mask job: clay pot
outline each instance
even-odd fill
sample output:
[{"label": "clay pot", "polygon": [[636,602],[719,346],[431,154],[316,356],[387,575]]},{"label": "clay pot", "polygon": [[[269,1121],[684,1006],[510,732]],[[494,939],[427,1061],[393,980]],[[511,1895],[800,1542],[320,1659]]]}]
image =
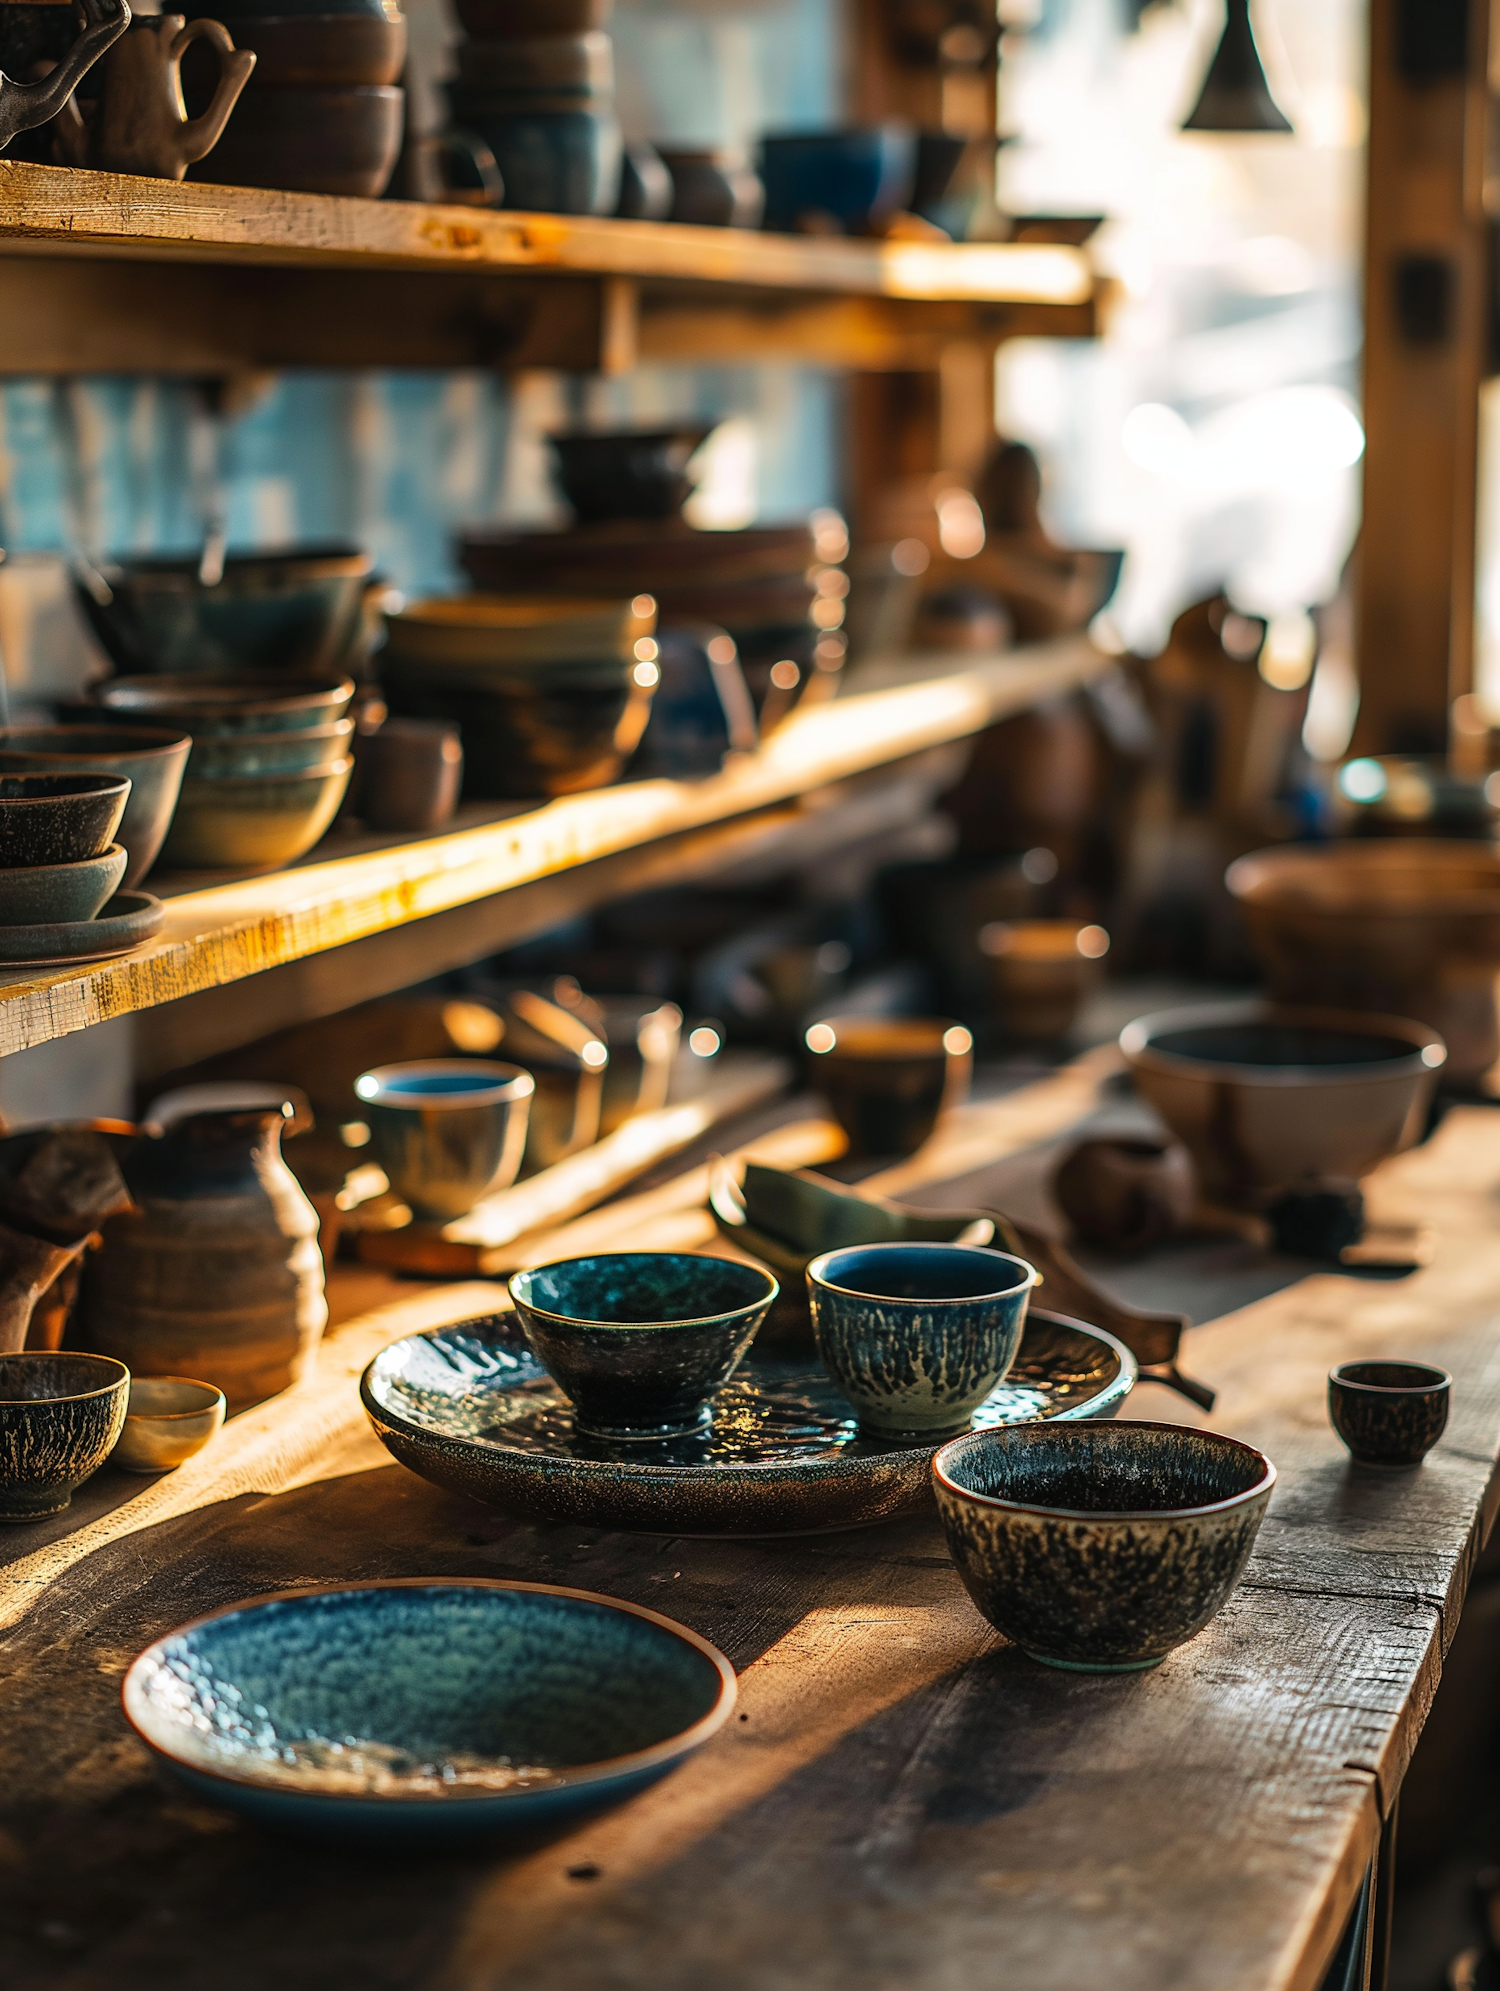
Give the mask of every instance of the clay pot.
[{"label": "clay pot", "polygon": [[113,1354],[138,1374],[191,1375],[223,1390],[232,1412],[275,1394],[303,1376],[313,1358],[327,1319],[317,1214],[286,1165],[279,1146],[285,1107],[191,1113],[141,1140],[124,1165],[134,1206],[102,1224],[103,1246],[87,1267],[75,1340],[98,1352]]},{"label": "clay pot", "polygon": [[1106,1137],[1081,1141],[1065,1157],[1053,1177],[1053,1195],[1080,1239],[1101,1249],[1129,1255],[1145,1252],[1181,1233],[1191,1222],[1198,1198],[1192,1161],[1185,1147],[1167,1140],[1147,1137]]}]

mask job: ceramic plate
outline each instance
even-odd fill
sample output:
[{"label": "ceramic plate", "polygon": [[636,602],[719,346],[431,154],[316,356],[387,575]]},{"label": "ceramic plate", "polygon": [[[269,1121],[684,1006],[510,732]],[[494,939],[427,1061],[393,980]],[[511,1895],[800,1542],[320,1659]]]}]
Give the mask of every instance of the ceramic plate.
[{"label": "ceramic plate", "polygon": [[93,920],[22,926],[0,926],[0,965],[57,966],[112,958],[132,949],[159,931],[165,915],[161,901],[142,891],[117,892]]},{"label": "ceramic plate", "polygon": [[[726,1536],[816,1532],[861,1526],[924,1511],[932,1501],[928,1466],[936,1443],[904,1447],[861,1439],[847,1402],[814,1360],[752,1354],[716,1400],[713,1430],[699,1437],[649,1443],[609,1444],[577,1433],[568,1402],[530,1353],[513,1314],[503,1314],[405,1338],[384,1349],[362,1376],[361,1399],[380,1439],[398,1460],[435,1484],[484,1500],[528,1519],[674,1534]],[[1114,1337],[1073,1319],[1032,1310],[1012,1373],[975,1415],[974,1428],[1046,1417],[1095,1418],[1115,1416],[1136,1380],[1136,1360]]]}]

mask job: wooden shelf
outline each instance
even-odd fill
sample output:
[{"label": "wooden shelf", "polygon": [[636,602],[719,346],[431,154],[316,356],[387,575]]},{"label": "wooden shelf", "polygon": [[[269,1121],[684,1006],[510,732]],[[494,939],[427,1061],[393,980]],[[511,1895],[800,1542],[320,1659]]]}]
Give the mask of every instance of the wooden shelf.
[{"label": "wooden shelf", "polygon": [[[639,357],[735,359],[757,351],[859,366],[936,365],[936,346],[957,337],[995,340],[1022,332],[1092,333],[1097,289],[1086,255],[1069,245],[920,243],[789,237],[745,231],[227,188],[0,161],[0,372],[240,370],[265,365],[547,365],[619,371]],[[391,273],[422,274],[430,283],[391,285]]]},{"label": "wooden shelf", "polygon": [[[312,859],[293,869],[248,880],[212,883],[168,897],[165,928],[155,940],[129,957],[69,970],[13,971],[0,981],[0,1056],[62,1037],[104,1020],[192,998],[304,963],[319,976],[320,998],[309,1006],[325,1012],[477,957],[624,891],[703,874],[726,861],[817,847],[817,815],[839,796],[838,785],[972,734],[992,721],[1099,675],[1110,662],[1081,637],[952,668],[913,665],[910,682],[816,706],[779,729],[756,754],[740,757],[717,776],[696,782],[644,781],[565,798],[419,840]],[[240,1039],[277,1027],[288,1011],[247,990],[259,1027],[239,1028]],[[163,1020],[180,1058],[204,1054],[176,1017]],[[878,808],[863,833],[880,833]]]}]

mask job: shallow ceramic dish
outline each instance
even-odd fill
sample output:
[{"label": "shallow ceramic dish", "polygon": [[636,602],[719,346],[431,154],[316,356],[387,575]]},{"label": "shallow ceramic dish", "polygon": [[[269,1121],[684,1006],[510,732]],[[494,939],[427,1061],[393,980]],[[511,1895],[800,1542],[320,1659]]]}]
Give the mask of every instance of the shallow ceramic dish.
[{"label": "shallow ceramic dish", "polygon": [[122,884],[127,890],[147,875],[160,849],[175,808],[192,741],[186,732],[170,729],[109,726],[53,726],[0,728],[0,771],[34,771],[83,772],[127,777],[132,785],[117,834],[128,855]]},{"label": "shallow ceramic dish", "polygon": [[74,1490],[105,1462],[123,1427],[130,1376],[124,1363],[96,1354],[23,1352],[0,1356],[0,1522],[27,1522],[66,1510]]},{"label": "shallow ceramic dish", "polygon": [[590,1437],[647,1442],[693,1434],[710,1427],[712,1402],[737,1368],[777,1293],[777,1281],[764,1271],[735,1260],[673,1252],[616,1252],[537,1266],[514,1274],[507,1288],[534,1354],[569,1397],[578,1429]]},{"label": "shallow ceramic dish", "polygon": [[130,1381],[124,1426],[111,1458],[113,1464],[131,1473],[154,1474],[173,1470],[205,1448],[225,1422],[226,1398],[215,1385],[179,1377],[133,1377]]},{"label": "shallow ceramic dish", "polygon": [[0,927],[92,920],[120,885],[127,865],[127,853],[116,843],[99,856],[70,863],[0,869]]},{"label": "shallow ceramic dish", "polygon": [[1328,1376],[1328,1403],[1331,1424],[1358,1464],[1388,1470],[1403,1470],[1418,1466],[1447,1428],[1453,1379],[1445,1370],[1425,1364],[1394,1361],[1358,1361],[1339,1365]]},{"label": "shallow ceramic dish", "polygon": [[344,716],[355,693],[353,679],[258,675],[191,675],[123,677],[107,680],[94,689],[94,706],[73,706],[65,713],[69,723],[99,724],[99,707],[107,712],[111,724],[179,725],[196,740],[209,734],[258,733],[330,725]]},{"label": "shallow ceramic dish", "polygon": [[727,1722],[737,1697],[733,1668],[707,1640],[648,1609],[581,1591],[527,1583],[413,1579],[281,1593],[235,1605],[182,1627],[139,1654],[123,1682],[125,1717],[162,1762],[198,1796],[291,1831],[372,1838],[442,1838],[553,1826],[620,1801],[668,1773]]},{"label": "shallow ceramic dish", "polygon": [[[426,1479],[524,1517],[665,1534],[755,1536],[821,1532],[862,1526],[929,1510],[931,1443],[905,1447],[862,1439],[846,1400],[815,1359],[751,1354],[715,1401],[711,1431],[650,1446],[591,1439],[578,1431],[571,1407],[531,1352],[513,1315],[501,1315],[409,1337],[382,1351],[361,1378],[361,1399],[379,1437],[396,1458]],[[1106,1418],[1115,1416],[1137,1377],[1136,1361],[1114,1337],[1076,1321],[1032,1309],[1011,1374],[975,1417],[979,1425],[1043,1418]]]},{"label": "shallow ceramic dish", "polygon": [[1067,1670],[1114,1672],[1149,1668],[1203,1628],[1228,1600],[1249,1558],[1276,1478],[1275,1466],[1254,1448],[1215,1433],[1175,1425],[1124,1423],[1098,1428],[1035,1423],[961,1436],[942,1448],[931,1462],[934,1487],[948,1545],[965,1587],[984,1616],[1032,1657]]},{"label": "shallow ceramic dish", "polygon": [[0,926],[0,966],[49,966],[108,959],[130,951],[154,935],[162,925],[166,914],[161,902],[148,893],[118,891],[92,920],[17,926]]},{"label": "shallow ceramic dish", "polygon": [[1356,1179],[1415,1140],[1446,1054],[1441,1038],[1417,1022],[1350,1012],[1275,1007],[1252,1002],[1186,1008],[1139,1018],[1124,1029],[1119,1042],[1139,1090],[1191,1152],[1208,1197],[1236,1206],[1255,1206],[1290,1190]]},{"label": "shallow ceramic dish", "polygon": [[315,846],[332,823],[345,794],[354,766],[352,757],[296,773],[186,779],[161,859],[171,867],[217,869],[265,869],[291,863]]},{"label": "shallow ceramic dish", "polygon": [[194,740],[186,774],[189,780],[240,776],[295,774],[328,767],[350,755],[355,723],[346,718],[323,725],[262,733],[203,735]]},{"label": "shallow ceramic dish", "polygon": [[637,644],[653,635],[657,621],[655,599],[639,593],[617,601],[555,596],[471,595],[420,600],[387,619],[387,650],[392,658],[428,664],[487,666],[534,666],[610,657],[636,662]]},{"label": "shallow ceramic dish", "polygon": [[116,840],[130,790],[130,780],[113,774],[49,772],[0,772],[0,868],[68,864],[101,856]]}]

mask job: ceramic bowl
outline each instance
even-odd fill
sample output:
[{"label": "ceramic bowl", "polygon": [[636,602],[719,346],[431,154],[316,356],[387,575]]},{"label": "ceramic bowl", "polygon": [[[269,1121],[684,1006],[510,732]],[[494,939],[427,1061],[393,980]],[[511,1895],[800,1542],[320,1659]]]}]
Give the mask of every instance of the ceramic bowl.
[{"label": "ceramic bowl", "polygon": [[735,1371],[778,1292],[777,1282],[766,1272],[738,1261],[670,1252],[624,1252],[563,1261],[518,1272],[510,1280],[509,1291],[532,1351],[572,1401],[579,1428],[595,1436],[628,1440],[658,1439],[702,1429],[712,1422],[711,1399]]},{"label": "ceramic bowl", "polygon": [[552,435],[548,438],[561,491],[579,521],[586,523],[620,519],[665,519],[680,512],[696,483],[688,469],[689,462],[710,431],[706,424],[674,429]]},{"label": "ceramic bowl", "polygon": [[1256,1207],[1284,1192],[1357,1179],[1416,1139],[1446,1053],[1437,1034],[1416,1022],[1349,1012],[1275,1007],[1252,1002],[1185,1008],[1136,1019],[1121,1034],[1120,1044],[1138,1089],[1190,1151],[1208,1197],[1234,1207]]},{"label": "ceramic bowl", "polygon": [[457,122],[480,137],[490,148],[504,185],[504,206],[530,211],[577,214],[608,214],[618,201],[623,143],[620,125],[611,108],[580,108],[576,100],[563,95],[525,99],[480,98],[450,84],[449,95]]},{"label": "ceramic bowl", "polygon": [[442,1059],[385,1065],[362,1074],[353,1087],[371,1131],[371,1149],[394,1189],[420,1219],[444,1223],[467,1214],[483,1197],[513,1183],[520,1168],[535,1085],[531,1074],[511,1064],[465,1059]]},{"label": "ceramic bowl", "polygon": [[989,1622],[1036,1660],[1069,1670],[1111,1672],[1149,1668],[1197,1633],[1224,1607],[1243,1573],[1275,1483],[1276,1469],[1263,1454],[1234,1439],[1182,1426],[1123,1422],[1097,1425],[1032,1423],[966,1434],[940,1449],[933,1459],[933,1483],[950,1553],[973,1601]]},{"label": "ceramic bowl", "polygon": [[480,593],[418,600],[387,619],[387,649],[383,659],[427,666],[465,666],[486,670],[523,669],[612,658],[631,664],[638,660],[637,645],[654,634],[657,618],[655,600],[638,593],[617,600],[541,595],[495,595]]},{"label": "ceramic bowl", "polygon": [[313,1834],[412,1839],[552,1827],[625,1798],[666,1774],[728,1721],[737,1694],[733,1669],[717,1650],[691,1631],[639,1606],[551,1585],[415,1578],[354,1587],[307,1589],[250,1600],[181,1627],[140,1654],[123,1682],[124,1715],[165,1766],[198,1796],[276,1827]]},{"label": "ceramic bowl", "polygon": [[325,766],[290,774],[186,778],[162,857],[165,865],[181,868],[261,870],[291,863],[314,847],[332,824],[353,772],[352,756]]},{"label": "ceramic bowl", "polygon": [[344,718],[323,725],[259,733],[238,732],[194,738],[186,776],[190,780],[216,779],[227,776],[296,774],[327,767],[346,758],[352,750],[354,721]]},{"label": "ceramic bowl", "polygon": [[[81,583],[74,588],[79,607],[119,672],[339,672],[359,638],[364,600],[374,572],[370,556],[352,545],[312,545],[227,554],[222,581],[208,588],[199,578],[200,555],[132,556],[108,562],[105,571],[111,599],[104,605]],[[249,100],[243,96],[235,109],[235,120],[243,115]]]},{"label": "ceramic bowl", "polygon": [[27,1522],[61,1512],[69,1506],[73,1491],[103,1464],[117,1441],[124,1421],[130,1377],[124,1363],[96,1354],[27,1352],[0,1355],[0,1522]]},{"label": "ceramic bowl", "polygon": [[460,561],[477,589],[497,592],[565,594],[583,587],[589,596],[627,599],[642,589],[657,600],[661,614],[680,619],[699,616],[698,597],[703,589],[729,589],[804,577],[809,566],[823,561],[832,529],[812,522],[724,531],[694,529],[679,517],[545,531],[487,527],[468,529],[459,538]]},{"label": "ceramic bowl", "polygon": [[217,184],[271,188],[363,198],[379,198],[390,179],[401,148],[406,93],[391,86],[259,88],[252,81],[209,158],[188,169],[188,178]]},{"label": "ceramic bowl", "polygon": [[478,981],[474,989],[498,1020],[507,1055],[532,1075],[534,1086],[521,1171],[527,1177],[594,1143],[598,1138],[605,1080],[610,1060],[609,1049],[588,1015],[557,1000],[557,986],[542,978],[540,987]]},{"label": "ceramic bowl", "polygon": [[479,91],[498,91],[506,94],[572,92],[587,96],[612,94],[615,82],[612,38],[607,33],[597,30],[580,33],[511,36],[497,40],[471,39],[458,45],[456,52],[459,81]]},{"label": "ceramic bowl", "polygon": [[991,922],[982,928],[977,939],[986,961],[990,1013],[1002,1035],[1019,1042],[1051,1042],[1070,1031],[1085,999],[1100,981],[1110,939],[1104,928],[1084,921],[1039,919]]},{"label": "ceramic bowl", "polygon": [[111,1458],[115,1465],[131,1473],[156,1474],[173,1470],[204,1449],[222,1427],[227,1409],[224,1393],[212,1384],[176,1377],[131,1378],[123,1428]]},{"label": "ceramic bowl", "polygon": [[0,926],[10,927],[93,920],[121,884],[128,857],[123,847],[115,843],[100,856],[71,863],[0,869]]},{"label": "ceramic bowl", "polygon": [[215,12],[230,28],[236,47],[254,52],[257,58],[253,81],[257,90],[293,87],[340,88],[399,84],[407,52],[407,22],[396,6],[382,12],[269,12],[278,0],[265,0],[266,14]]},{"label": "ceramic bowl", "polygon": [[834,1117],[849,1138],[849,1153],[861,1157],[911,1154],[931,1135],[943,1111],[958,1103],[967,1092],[972,1066],[972,1035],[964,1026],[941,1018],[834,1016],[813,1024],[805,1034],[811,1083],[826,1097]]},{"label": "ceramic bowl", "polygon": [[668,219],[689,225],[752,228],[760,226],[765,198],[762,181],[739,152],[662,147],[661,156],[672,178],[673,200]]},{"label": "ceramic bowl", "polygon": [[1459,1088],[1475,1083],[1500,1054],[1495,992],[1500,963],[1500,854],[1480,843],[1423,838],[1279,848],[1246,855],[1228,868],[1226,884],[1241,908],[1273,998],[1281,1002],[1321,1004],[1409,1017],[1440,1033],[1450,1054],[1444,1083]]},{"label": "ceramic bowl", "polygon": [[47,771],[92,773],[129,778],[131,786],[117,835],[128,856],[122,884],[128,890],[148,874],[164,839],[174,812],[192,740],[176,729],[69,726],[48,727],[8,727],[0,730],[0,772]]},{"label": "ceramic bowl", "polygon": [[131,788],[129,779],[118,775],[50,772],[0,772],[0,868],[60,866],[101,858],[115,843]]},{"label": "ceramic bowl", "polygon": [[1331,1370],[1328,1381],[1329,1414],[1333,1427],[1358,1464],[1394,1470],[1417,1467],[1445,1431],[1449,1414],[1452,1378],[1446,1371],[1426,1364],[1379,1360],[1349,1362]]},{"label": "ceramic bowl", "polygon": [[830,1251],[810,1261],[806,1274],[815,1339],[824,1368],[850,1400],[862,1429],[888,1436],[940,1437],[961,1429],[1008,1372],[1019,1347],[1032,1288],[1039,1282],[1035,1268],[1020,1258],[981,1247],[934,1242],[890,1242]]},{"label": "ceramic bowl", "polygon": [[895,123],[866,129],[767,136],[761,140],[760,171],[765,190],[764,228],[793,231],[806,216],[830,217],[848,232],[859,232],[910,206],[916,175],[917,134],[908,124]]},{"label": "ceramic bowl", "polygon": [[[106,710],[110,724],[156,726],[179,723],[196,741],[211,735],[236,733],[261,734],[275,731],[321,727],[342,720],[355,693],[352,679],[257,675],[204,675],[155,675],[109,679],[94,689],[95,706]],[[100,722],[98,709],[74,706],[67,711],[68,722],[94,726]]]}]

